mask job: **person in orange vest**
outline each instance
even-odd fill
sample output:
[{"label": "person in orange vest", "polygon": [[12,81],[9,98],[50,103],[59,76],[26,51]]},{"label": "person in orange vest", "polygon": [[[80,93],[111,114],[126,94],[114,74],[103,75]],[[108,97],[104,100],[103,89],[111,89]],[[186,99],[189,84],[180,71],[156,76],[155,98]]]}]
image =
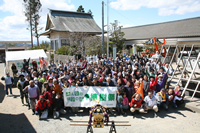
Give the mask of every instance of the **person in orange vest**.
[{"label": "person in orange vest", "polygon": [[47,63],[44,59],[44,57],[40,58],[39,56],[40,66],[40,68],[42,68],[44,63],[45,66],[47,66]]},{"label": "person in orange vest", "polygon": [[58,93],[62,94],[62,92],[59,84],[58,83],[57,79],[53,79],[53,92],[54,90],[56,94],[57,93],[60,92]]},{"label": "person in orange vest", "polygon": [[41,95],[40,94],[39,99],[35,105],[35,111],[37,111],[40,119],[42,113],[43,112],[49,108],[50,107],[50,103],[49,100],[44,99],[44,97],[45,96]]}]

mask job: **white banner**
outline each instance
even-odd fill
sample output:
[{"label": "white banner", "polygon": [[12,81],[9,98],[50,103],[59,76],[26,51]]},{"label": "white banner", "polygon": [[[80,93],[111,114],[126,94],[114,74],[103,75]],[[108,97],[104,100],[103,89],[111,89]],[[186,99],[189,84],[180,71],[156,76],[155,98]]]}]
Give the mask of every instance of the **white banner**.
[{"label": "white banner", "polygon": [[64,101],[64,105],[67,107],[89,107],[93,106],[97,104],[98,103],[94,102],[95,99],[99,99],[100,101],[99,105],[100,104],[104,106],[111,107],[116,107],[116,93],[117,87],[96,87],[93,86],[89,87],[77,87],[65,88],[63,91]]}]

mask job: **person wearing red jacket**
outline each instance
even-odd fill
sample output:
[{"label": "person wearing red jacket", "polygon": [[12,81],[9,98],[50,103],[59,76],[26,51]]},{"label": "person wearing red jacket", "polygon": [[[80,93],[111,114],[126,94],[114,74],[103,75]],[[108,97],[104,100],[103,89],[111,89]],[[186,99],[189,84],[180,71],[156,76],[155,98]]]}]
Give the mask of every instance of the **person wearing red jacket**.
[{"label": "person wearing red jacket", "polygon": [[153,76],[150,76],[150,82],[149,89],[149,93],[151,91],[154,95],[155,93],[156,87],[158,80],[157,75],[155,75],[155,80]]},{"label": "person wearing red jacket", "polygon": [[50,104],[49,100],[44,99],[44,97],[45,96],[41,95],[40,94],[39,99],[36,104],[35,106],[35,110],[38,112],[39,116],[40,119],[42,113],[43,112],[48,109],[49,106],[50,108]]},{"label": "person wearing red jacket", "polygon": [[135,98],[133,97],[130,103],[130,108],[131,106],[130,110],[133,114],[135,111],[136,110],[137,110],[141,113],[144,113],[143,104],[143,99],[141,98],[141,94],[137,93],[136,92]]}]

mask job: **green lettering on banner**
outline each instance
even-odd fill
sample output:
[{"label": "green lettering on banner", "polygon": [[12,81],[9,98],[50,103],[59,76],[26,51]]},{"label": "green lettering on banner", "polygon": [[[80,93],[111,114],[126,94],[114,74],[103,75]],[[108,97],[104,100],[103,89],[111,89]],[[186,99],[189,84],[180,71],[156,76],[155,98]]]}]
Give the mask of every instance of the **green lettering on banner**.
[{"label": "green lettering on banner", "polygon": [[80,92],[80,96],[83,96],[83,92]]},{"label": "green lettering on banner", "polygon": [[100,101],[106,101],[106,96],[108,95],[104,94],[100,94]]},{"label": "green lettering on banner", "polygon": [[70,92],[66,92],[66,96],[70,96]]},{"label": "green lettering on banner", "polygon": [[79,96],[79,91],[76,91],[74,92],[75,96]]},{"label": "green lettering on banner", "polygon": [[75,97],[71,97],[71,102],[75,102]]},{"label": "green lettering on banner", "polygon": [[88,99],[89,98],[89,94],[85,94],[85,98]]},{"label": "green lettering on banner", "polygon": [[93,100],[97,99],[97,94],[93,93],[95,94],[91,94],[91,98],[90,96],[91,100]]},{"label": "green lettering on banner", "polygon": [[70,101],[71,99],[71,97],[67,97],[67,101]]},{"label": "green lettering on banner", "polygon": [[84,97],[79,97],[79,100],[81,103],[84,99]]},{"label": "green lettering on banner", "polygon": [[108,97],[109,102],[110,101],[114,101],[115,94],[109,94]]}]

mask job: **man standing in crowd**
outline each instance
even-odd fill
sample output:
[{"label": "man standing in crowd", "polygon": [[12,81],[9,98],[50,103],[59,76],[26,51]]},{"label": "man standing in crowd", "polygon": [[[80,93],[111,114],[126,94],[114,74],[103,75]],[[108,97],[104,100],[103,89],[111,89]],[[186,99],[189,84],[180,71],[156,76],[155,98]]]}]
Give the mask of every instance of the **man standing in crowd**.
[{"label": "man standing in crowd", "polygon": [[37,85],[35,85],[33,80],[32,79],[29,83],[29,86],[25,87],[24,90],[25,93],[28,92],[28,95],[30,106],[32,110],[32,115],[36,114],[35,113],[35,107],[36,101],[39,97],[39,93],[40,95],[39,90],[39,89]]},{"label": "man standing in crowd", "polygon": [[9,72],[6,72],[6,76],[4,76],[0,79],[3,80],[5,80],[6,96],[8,96],[8,89],[10,89],[10,94],[12,97],[12,85],[14,80],[13,79],[9,74]]}]

